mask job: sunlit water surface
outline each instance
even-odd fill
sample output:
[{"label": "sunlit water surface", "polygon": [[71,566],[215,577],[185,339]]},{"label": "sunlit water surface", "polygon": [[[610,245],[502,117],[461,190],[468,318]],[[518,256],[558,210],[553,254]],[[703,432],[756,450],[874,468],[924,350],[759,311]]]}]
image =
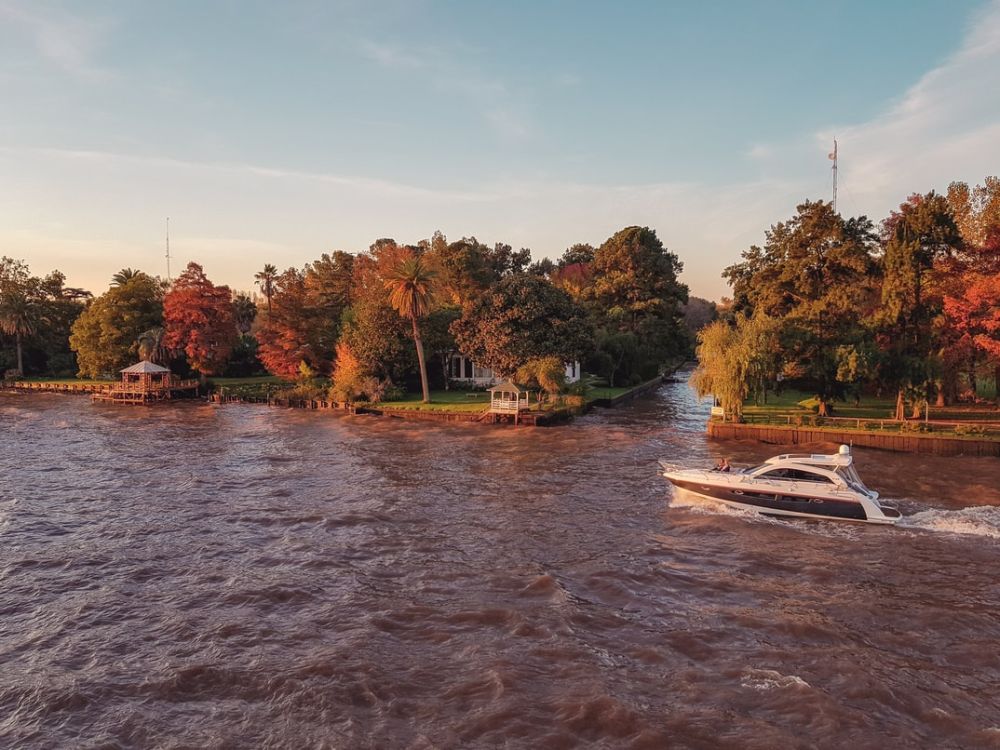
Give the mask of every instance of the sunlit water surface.
[{"label": "sunlit water surface", "polygon": [[145,409],[94,405],[80,396],[0,394],[0,747],[394,748],[513,747],[548,748],[1000,747],[1000,462],[856,451],[861,475],[909,517],[902,529],[773,519],[677,502],[657,471],[657,458],[703,466],[726,454],[736,463],[754,463],[780,450],[752,443],[712,443],[703,436],[706,409],[679,380],[648,400],[551,429],[426,424],[251,406],[186,404]]}]

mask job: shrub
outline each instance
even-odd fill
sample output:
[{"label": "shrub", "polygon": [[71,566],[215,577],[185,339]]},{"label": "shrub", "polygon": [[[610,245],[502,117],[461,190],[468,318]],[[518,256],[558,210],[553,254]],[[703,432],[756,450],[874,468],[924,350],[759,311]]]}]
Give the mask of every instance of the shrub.
[{"label": "shrub", "polygon": [[539,387],[552,397],[564,389],[566,384],[565,375],[565,365],[558,357],[550,356],[530,360],[518,370],[516,376],[517,380],[527,385],[535,385]]},{"label": "shrub", "polygon": [[959,435],[983,435],[987,434],[987,428],[983,425],[957,424],[955,427],[954,432]]}]

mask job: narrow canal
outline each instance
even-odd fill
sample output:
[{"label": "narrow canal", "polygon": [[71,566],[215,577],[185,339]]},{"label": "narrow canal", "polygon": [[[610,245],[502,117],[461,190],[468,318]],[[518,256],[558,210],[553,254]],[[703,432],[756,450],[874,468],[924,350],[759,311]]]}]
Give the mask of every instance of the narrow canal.
[{"label": "narrow canal", "polygon": [[0,393],[0,747],[549,748],[1000,747],[1000,463],[995,459],[934,458],[858,450],[859,470],[869,485],[897,501],[909,522],[897,529],[768,519],[702,506],[677,506],[657,470],[657,458],[705,466],[725,454],[736,463],[753,463],[781,450],[762,445],[709,443],[703,435],[706,409],[679,380],[645,401],[546,430],[427,424],[250,406],[192,404],[146,409],[93,405],[85,397]]}]

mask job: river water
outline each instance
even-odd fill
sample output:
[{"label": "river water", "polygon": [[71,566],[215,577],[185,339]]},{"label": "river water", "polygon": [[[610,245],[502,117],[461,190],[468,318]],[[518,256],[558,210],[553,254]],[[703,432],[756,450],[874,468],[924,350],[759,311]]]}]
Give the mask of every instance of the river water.
[{"label": "river water", "polygon": [[637,404],[585,416],[569,426],[545,429],[431,424],[252,406],[185,403],[159,408],[100,406],[76,396],[0,394],[0,747],[317,748],[773,748],[1000,747],[1000,461],[856,451],[861,476],[909,516],[903,528],[775,520],[704,506],[679,506],[657,471],[657,458],[703,466],[726,454],[736,463],[756,462],[780,450],[757,444],[708,442],[703,434],[706,411],[682,381]]}]

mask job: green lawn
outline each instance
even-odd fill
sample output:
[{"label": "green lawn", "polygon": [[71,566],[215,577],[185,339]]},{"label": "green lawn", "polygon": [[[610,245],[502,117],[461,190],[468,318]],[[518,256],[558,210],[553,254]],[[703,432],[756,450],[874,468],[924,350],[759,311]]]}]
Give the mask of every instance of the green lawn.
[{"label": "green lawn", "polygon": [[268,375],[269,376],[262,376],[235,378],[219,377],[211,377],[209,381],[220,387],[234,387],[245,386],[270,385],[283,387],[292,384],[280,377]]},{"label": "green lawn", "polygon": [[215,377],[210,378],[210,382],[215,388],[217,392],[221,391],[228,396],[236,396],[242,398],[258,398],[263,399],[270,395],[278,395],[280,391],[292,387],[292,383],[275,376],[258,376],[237,378]]},{"label": "green lawn", "polygon": [[409,410],[469,413],[477,413],[485,410],[489,407],[490,396],[489,392],[479,391],[449,390],[451,391],[431,391],[431,404],[422,404],[422,395],[418,393],[407,393],[402,400],[377,403],[376,408],[402,409]]},{"label": "green lawn", "polygon": [[[795,390],[785,390],[780,395],[769,393],[766,405],[759,406],[748,401],[744,406],[744,414],[752,418],[752,415],[812,415],[814,411],[801,405],[800,402],[812,400],[815,395]],[[871,396],[863,396],[859,405],[855,406],[853,399],[833,404],[833,417],[859,419],[892,419],[895,411],[895,398],[878,399]],[[1000,421],[1000,412],[991,404],[980,405],[958,404],[946,407],[937,407],[931,404],[929,414],[930,420],[949,421],[976,421],[981,420]]]},{"label": "green lawn", "polygon": [[629,387],[601,387],[591,388],[587,393],[587,401],[590,402],[601,399],[612,399],[634,390],[635,386]]}]

